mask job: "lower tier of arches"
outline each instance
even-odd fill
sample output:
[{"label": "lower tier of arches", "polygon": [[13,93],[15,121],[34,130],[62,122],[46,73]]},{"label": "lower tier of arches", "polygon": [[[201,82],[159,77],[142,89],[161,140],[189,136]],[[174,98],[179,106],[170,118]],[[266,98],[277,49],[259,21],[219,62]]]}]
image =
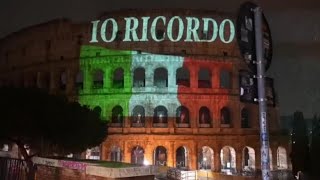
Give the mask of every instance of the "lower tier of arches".
[{"label": "lower tier of arches", "polygon": [[[159,135],[129,134],[114,134],[107,137],[106,141],[102,144],[101,155],[101,159],[112,161],[120,161],[129,163],[151,165],[161,165],[189,169],[203,169],[212,170],[218,172],[230,172],[253,171],[260,169],[260,143],[258,135],[225,135],[221,136],[195,135]],[[284,137],[276,136],[271,136],[269,153],[271,170],[287,169],[291,169],[291,166],[288,154],[289,150],[287,141]]]}]

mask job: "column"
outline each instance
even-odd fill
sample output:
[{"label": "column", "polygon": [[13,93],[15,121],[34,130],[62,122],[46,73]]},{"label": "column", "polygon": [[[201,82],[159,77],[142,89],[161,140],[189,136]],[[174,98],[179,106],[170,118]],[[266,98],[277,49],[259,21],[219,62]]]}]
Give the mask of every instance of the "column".
[{"label": "column", "polygon": [[154,81],[154,77],[152,76],[154,76],[153,67],[146,67],[145,72],[145,87],[152,87],[154,86],[154,82],[152,81]]},{"label": "column", "polygon": [[213,71],[213,88],[215,89],[219,89],[220,87],[220,67],[215,67]]},{"label": "column", "polygon": [[176,72],[174,66],[168,66],[170,67],[166,67],[168,72],[168,88],[174,88],[176,85]]},{"label": "column", "polygon": [[111,67],[108,67],[108,66],[104,68],[104,74],[103,79],[104,77],[103,81],[104,85],[103,83],[103,88],[108,89],[110,89],[112,86],[112,78]]},{"label": "column", "polygon": [[231,88],[237,92],[239,92],[239,71],[237,67],[238,67],[238,64],[233,64],[231,77],[232,78],[231,80],[232,86]]},{"label": "column", "polygon": [[236,169],[237,173],[241,172],[242,170],[242,150],[237,148],[235,151],[236,151]]},{"label": "column", "polygon": [[126,91],[130,91],[131,88],[133,83],[132,81],[133,75],[132,77],[132,72],[128,69],[124,69],[124,89],[125,87]]},{"label": "column", "polygon": [[83,71],[83,86],[84,92],[88,93],[90,90],[92,86],[92,74],[86,66]]},{"label": "column", "polygon": [[200,70],[196,67],[192,68],[190,68],[190,87],[192,88],[196,88],[194,89],[198,88],[198,70]]},{"label": "column", "polygon": [[221,170],[221,159],[220,154],[221,150],[221,146],[217,146],[216,151],[214,153],[214,171],[216,172],[220,172]]}]

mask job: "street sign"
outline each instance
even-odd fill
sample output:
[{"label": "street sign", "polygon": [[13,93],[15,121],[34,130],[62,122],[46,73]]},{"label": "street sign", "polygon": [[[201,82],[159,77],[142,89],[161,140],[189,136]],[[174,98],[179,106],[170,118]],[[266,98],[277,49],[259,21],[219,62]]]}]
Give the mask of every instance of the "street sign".
[{"label": "street sign", "polygon": [[[245,62],[253,73],[257,73],[256,63],[257,59],[256,56],[255,33],[254,18],[254,14],[253,10],[258,6],[251,2],[246,2],[241,5],[238,15],[236,25],[236,29],[237,41],[243,58]],[[263,14],[263,45],[265,69],[267,71],[271,63],[272,55],[272,40],[270,31],[269,26],[266,19]]]}]

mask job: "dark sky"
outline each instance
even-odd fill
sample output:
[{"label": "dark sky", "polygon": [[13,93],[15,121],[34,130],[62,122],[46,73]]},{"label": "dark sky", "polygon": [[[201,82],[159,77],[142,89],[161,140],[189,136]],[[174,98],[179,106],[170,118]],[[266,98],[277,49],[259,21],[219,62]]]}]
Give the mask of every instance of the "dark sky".
[{"label": "dark sky", "polygon": [[[274,58],[268,73],[277,79],[275,80],[276,90],[279,95],[280,109],[282,115],[292,114],[296,110],[302,110],[307,117],[311,117],[316,112],[320,113],[320,26],[320,0],[262,0],[260,3],[269,22],[274,42]],[[132,8],[177,8],[210,9],[221,11],[236,12],[239,6],[245,0],[90,0],[56,0],[52,1],[38,0],[2,0],[0,7],[0,38],[12,32],[28,26],[48,21],[55,18],[64,17],[70,18],[74,21],[87,21],[92,20],[104,11]]]}]

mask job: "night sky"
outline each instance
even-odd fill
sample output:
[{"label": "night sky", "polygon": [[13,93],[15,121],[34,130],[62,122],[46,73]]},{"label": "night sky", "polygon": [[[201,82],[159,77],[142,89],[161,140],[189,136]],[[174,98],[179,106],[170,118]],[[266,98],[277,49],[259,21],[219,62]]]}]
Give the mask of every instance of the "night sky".
[{"label": "night sky", "polygon": [[[273,38],[274,48],[274,57],[268,74],[275,78],[275,85],[276,91],[279,97],[281,115],[290,115],[296,110],[302,110],[306,117],[312,117],[315,112],[320,113],[320,0],[264,0],[260,1],[270,26]],[[89,0],[57,0],[53,1],[35,0],[24,1],[22,0],[2,0],[0,7],[0,38],[12,32],[20,30],[22,28],[48,21],[57,18],[66,17],[77,22],[94,20],[100,14],[104,11],[132,8],[178,8],[209,9],[227,12],[237,12],[238,7],[244,0],[175,0]]]}]

